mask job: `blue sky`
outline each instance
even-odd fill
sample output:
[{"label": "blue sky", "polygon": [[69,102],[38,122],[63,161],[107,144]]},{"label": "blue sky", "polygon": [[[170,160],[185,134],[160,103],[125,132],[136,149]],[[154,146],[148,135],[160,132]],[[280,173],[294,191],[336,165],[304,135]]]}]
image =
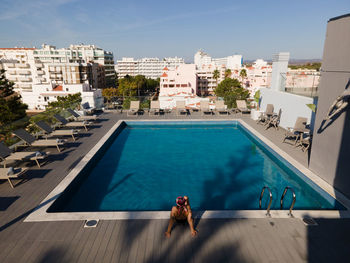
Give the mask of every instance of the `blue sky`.
[{"label": "blue sky", "polygon": [[72,43],[94,44],[114,53],[115,58],[127,57],[160,57],[177,56],[185,58],[186,62],[193,62],[193,55],[200,47],[214,57],[220,57],[236,54],[242,54],[244,59],[271,58],[273,53],[281,51],[289,51],[292,58],[303,59],[322,58],[323,47],[328,19],[337,16],[350,13],[350,0],[316,1],[312,0],[304,1],[295,0],[291,1],[254,1],[206,0],[198,1],[184,0],[170,1],[130,0],[126,1],[54,0],[0,0],[0,47],[26,47],[39,46],[44,43],[65,47]]}]

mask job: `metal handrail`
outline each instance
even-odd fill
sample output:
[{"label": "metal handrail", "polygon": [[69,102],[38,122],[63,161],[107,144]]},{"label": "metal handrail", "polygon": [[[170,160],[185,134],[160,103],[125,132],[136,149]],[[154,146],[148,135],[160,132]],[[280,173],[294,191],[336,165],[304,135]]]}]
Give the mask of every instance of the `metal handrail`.
[{"label": "metal handrail", "polygon": [[293,196],[293,200],[291,205],[289,209],[289,215],[292,216],[292,210],[296,201],[296,196],[294,191],[292,187],[286,186],[288,187],[285,187],[284,191],[281,197],[280,204],[280,208],[283,209],[283,201],[286,194],[289,189],[292,191]]},{"label": "metal handrail", "polygon": [[271,216],[270,212],[270,208],[272,203],[272,193],[269,187],[268,186],[264,186],[262,189],[260,196],[259,203],[259,208],[261,208],[262,198],[264,194],[265,189],[268,189],[270,198],[269,200],[269,204],[268,204],[266,216]]}]

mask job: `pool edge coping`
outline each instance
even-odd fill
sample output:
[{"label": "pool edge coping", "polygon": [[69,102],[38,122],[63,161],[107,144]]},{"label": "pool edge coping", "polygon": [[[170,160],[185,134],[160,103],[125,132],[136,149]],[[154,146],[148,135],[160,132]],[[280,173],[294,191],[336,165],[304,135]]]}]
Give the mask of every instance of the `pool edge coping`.
[{"label": "pool edge coping", "polygon": [[[58,184],[36,208],[25,218],[24,222],[57,221],[86,220],[92,219],[111,220],[140,219],[169,219],[169,211],[139,211],[87,212],[52,212],[48,213],[47,210],[64,191],[75,178],[120,126],[123,122],[198,122],[208,122],[213,121],[217,122],[232,121],[237,121],[256,136],[264,143],[327,193],[343,205],[348,210],[297,210],[293,211],[293,218],[315,217],[322,218],[350,218],[350,200],[325,181],[281,149],[275,144],[245,122],[240,119],[219,119],[221,120],[211,119],[206,120],[198,119],[178,119],[172,120],[119,120],[94,146],[74,168]],[[198,211],[194,212],[194,217],[199,217],[203,219],[226,218],[266,218],[266,210],[212,210],[210,211]],[[288,214],[288,210],[270,210],[272,218],[291,218]]]}]

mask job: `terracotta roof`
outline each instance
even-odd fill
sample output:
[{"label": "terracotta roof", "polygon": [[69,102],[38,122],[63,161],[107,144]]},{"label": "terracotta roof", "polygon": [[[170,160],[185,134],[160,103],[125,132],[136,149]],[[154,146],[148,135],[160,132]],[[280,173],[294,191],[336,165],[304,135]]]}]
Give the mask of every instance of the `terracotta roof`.
[{"label": "terracotta roof", "polygon": [[63,91],[63,87],[59,85],[60,86],[56,86],[54,89],[53,87],[53,91]]},{"label": "terracotta roof", "polygon": [[165,68],[164,66],[163,71],[168,71],[169,70],[166,66]]},{"label": "terracotta roof", "polygon": [[165,72],[160,76],[163,77],[168,77],[168,76]]},{"label": "terracotta roof", "polygon": [[35,48],[0,48],[0,50],[35,50]]}]

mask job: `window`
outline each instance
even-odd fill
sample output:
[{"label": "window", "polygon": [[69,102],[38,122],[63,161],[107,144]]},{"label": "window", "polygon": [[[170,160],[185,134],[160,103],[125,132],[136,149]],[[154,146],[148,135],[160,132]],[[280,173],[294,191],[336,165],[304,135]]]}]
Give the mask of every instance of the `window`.
[{"label": "window", "polygon": [[66,88],[66,91],[69,91],[69,88]]},{"label": "window", "polygon": [[187,87],[187,84],[181,84],[181,87]]}]

